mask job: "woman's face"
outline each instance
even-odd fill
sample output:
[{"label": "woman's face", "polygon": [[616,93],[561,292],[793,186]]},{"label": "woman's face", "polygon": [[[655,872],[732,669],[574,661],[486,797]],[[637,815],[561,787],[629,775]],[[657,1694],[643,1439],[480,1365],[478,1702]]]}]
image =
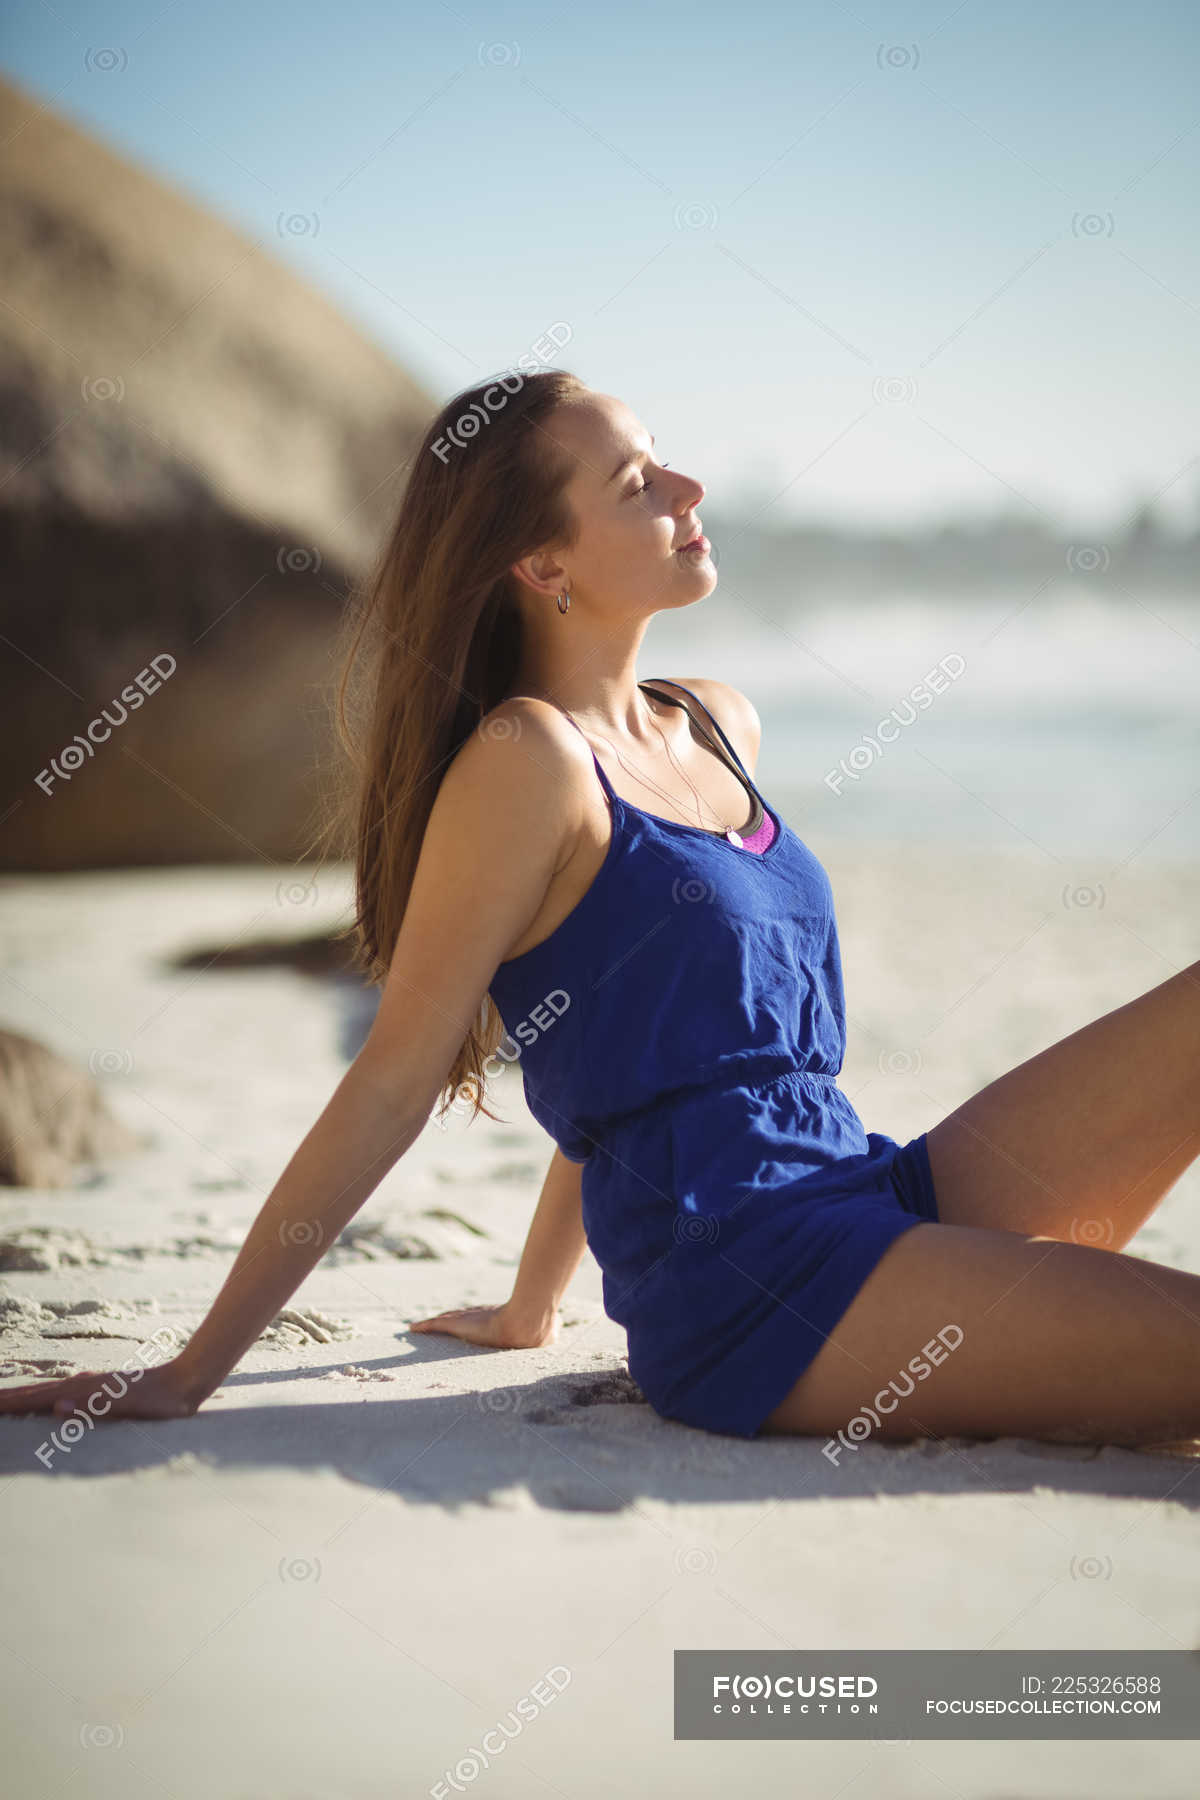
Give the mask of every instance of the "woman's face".
[{"label": "woman's face", "polygon": [[[567,587],[573,600],[621,616],[648,613],[691,603],[713,591],[717,578],[706,538],[698,549],[683,549],[701,534],[701,519],[696,509],[706,490],[700,481],[657,461],[657,446],[635,415],[614,396],[591,392],[556,408],[547,427],[575,465],[565,494],[580,526],[576,542],[549,560],[563,575],[556,587]],[[521,569],[540,573],[539,557],[526,558]]]}]

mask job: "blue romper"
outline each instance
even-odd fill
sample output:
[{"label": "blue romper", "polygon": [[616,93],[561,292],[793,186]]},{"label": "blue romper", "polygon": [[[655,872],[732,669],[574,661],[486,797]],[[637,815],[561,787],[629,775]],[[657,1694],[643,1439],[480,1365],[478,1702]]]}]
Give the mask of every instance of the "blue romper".
[{"label": "blue romper", "polygon": [[611,807],[611,837],[604,862],[583,898],[544,941],[499,965],[489,989],[510,1040],[497,1054],[519,1059],[528,1108],[570,1159],[581,1163],[582,1223],[603,1278],[604,1311],[627,1330],[629,1372],[660,1416],[712,1431],[752,1438],[809,1364],[891,1242],[914,1225],[939,1218],[924,1133],[905,1144],[866,1129],[837,1081],[846,1047],[843,983],[831,885],[816,857],[768,805],[710,710],[702,708],[777,829],[761,855],[739,848],[722,835],[650,814],[616,794],[593,750],[593,761]]}]

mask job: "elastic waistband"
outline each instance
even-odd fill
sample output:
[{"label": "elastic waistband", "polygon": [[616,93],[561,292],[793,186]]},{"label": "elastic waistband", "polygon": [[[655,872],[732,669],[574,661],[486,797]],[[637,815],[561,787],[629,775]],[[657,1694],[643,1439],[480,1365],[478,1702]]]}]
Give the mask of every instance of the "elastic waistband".
[{"label": "elastic waistband", "polygon": [[811,1070],[782,1061],[779,1057],[765,1057],[728,1066],[709,1077],[687,1082],[661,1092],[643,1106],[598,1122],[589,1135],[598,1140],[631,1124],[707,1094],[738,1088],[762,1088],[788,1078],[799,1079],[821,1087],[835,1087],[839,1078],[835,1073]]}]

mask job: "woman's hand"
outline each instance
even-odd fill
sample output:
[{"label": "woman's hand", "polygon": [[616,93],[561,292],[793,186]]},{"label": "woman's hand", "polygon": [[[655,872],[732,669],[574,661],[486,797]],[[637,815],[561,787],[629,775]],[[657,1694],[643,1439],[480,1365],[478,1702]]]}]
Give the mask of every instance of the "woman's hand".
[{"label": "woman's hand", "polygon": [[412,1323],[408,1329],[415,1331],[441,1332],[458,1337],[467,1342],[497,1348],[537,1348],[554,1341],[558,1335],[557,1311],[553,1309],[535,1316],[514,1310],[511,1301],[497,1306],[485,1305],[452,1310]]},{"label": "woman's hand", "polygon": [[96,1422],[121,1417],[144,1418],[173,1418],[193,1415],[208,1395],[198,1392],[170,1362],[139,1370],[82,1371],[63,1378],[0,1389],[0,1413],[73,1415]]}]

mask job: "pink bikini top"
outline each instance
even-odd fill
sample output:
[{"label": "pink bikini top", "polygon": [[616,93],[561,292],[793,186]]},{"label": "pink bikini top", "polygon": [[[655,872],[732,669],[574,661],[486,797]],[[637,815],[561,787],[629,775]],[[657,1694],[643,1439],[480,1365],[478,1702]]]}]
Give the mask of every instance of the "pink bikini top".
[{"label": "pink bikini top", "polygon": [[[751,789],[747,786],[747,792],[754,804],[755,813],[762,812],[761,820],[752,833],[742,835],[742,848],[753,853],[761,854],[770,846],[776,834],[776,828],[773,820]],[[715,741],[712,735],[685,702],[655,687],[656,696],[684,708],[717,753],[745,786],[745,777]]]},{"label": "pink bikini top", "polygon": [[752,835],[743,836],[742,848],[749,851],[760,854],[768,848],[775,836],[775,825],[769,814],[764,812],[763,822]]}]

